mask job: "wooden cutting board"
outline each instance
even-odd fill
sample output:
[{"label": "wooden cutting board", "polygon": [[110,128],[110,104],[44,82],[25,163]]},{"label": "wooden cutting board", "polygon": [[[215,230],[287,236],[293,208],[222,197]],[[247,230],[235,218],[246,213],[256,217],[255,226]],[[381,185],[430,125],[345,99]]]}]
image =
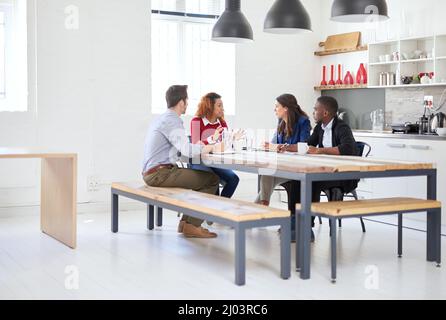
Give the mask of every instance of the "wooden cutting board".
[{"label": "wooden cutting board", "polygon": [[328,36],[326,41],[320,43],[320,47],[324,47],[325,51],[333,50],[346,49],[355,49],[360,46],[361,32],[351,32],[353,33],[348,33]]}]

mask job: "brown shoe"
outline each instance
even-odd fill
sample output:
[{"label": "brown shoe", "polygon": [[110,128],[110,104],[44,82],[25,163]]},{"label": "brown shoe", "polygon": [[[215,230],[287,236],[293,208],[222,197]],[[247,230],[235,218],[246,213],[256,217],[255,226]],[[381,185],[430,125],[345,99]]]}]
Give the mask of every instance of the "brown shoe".
[{"label": "brown shoe", "polygon": [[177,231],[179,232],[177,233],[183,233],[184,226],[186,222],[182,220],[179,222],[179,223]]},{"label": "brown shoe", "polygon": [[265,200],[261,200],[259,204],[263,205],[264,206],[269,206],[269,201]]},{"label": "brown shoe", "polygon": [[216,238],[218,234],[211,232],[210,232],[206,229],[201,227],[197,227],[189,223],[185,223],[183,229],[183,233],[185,237],[190,238]]}]

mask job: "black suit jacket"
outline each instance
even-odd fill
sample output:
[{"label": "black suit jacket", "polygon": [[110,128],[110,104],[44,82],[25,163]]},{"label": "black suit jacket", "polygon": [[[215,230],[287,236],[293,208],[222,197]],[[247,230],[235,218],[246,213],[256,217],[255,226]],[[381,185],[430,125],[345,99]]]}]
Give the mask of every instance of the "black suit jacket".
[{"label": "black suit jacket", "polygon": [[[356,144],[351,128],[343,121],[339,118],[335,117],[333,121],[332,132],[332,147],[338,147],[340,152],[341,156],[359,156],[359,151]],[[314,129],[312,134],[308,141],[308,145],[323,148],[323,139],[324,131],[322,128],[322,124],[318,124]],[[340,181],[340,186],[343,190],[346,193],[350,192],[357,188],[359,180],[350,180],[346,181]]]},{"label": "black suit jacket", "polygon": [[[338,147],[341,155],[355,156],[359,155],[356,144],[351,128],[343,121],[336,117],[333,121],[332,132],[332,147]],[[308,145],[323,148],[323,141],[324,131],[320,122],[314,129],[314,130],[308,141]]]}]

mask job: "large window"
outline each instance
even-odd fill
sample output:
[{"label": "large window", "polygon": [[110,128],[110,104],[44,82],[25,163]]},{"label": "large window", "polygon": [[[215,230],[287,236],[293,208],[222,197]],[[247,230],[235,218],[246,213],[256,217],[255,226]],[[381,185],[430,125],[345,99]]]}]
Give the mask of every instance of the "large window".
[{"label": "large window", "polygon": [[224,9],[224,1],[220,0],[152,0],[152,113],[161,113],[166,110],[165,93],[169,86],[175,84],[188,84],[189,102],[188,114],[194,114],[199,100],[205,94],[212,91],[222,95],[225,106],[225,114],[230,115],[235,114],[235,46],[231,44],[220,43],[211,41],[211,31],[219,15]]},{"label": "large window", "polygon": [[28,92],[27,77],[27,54],[26,9],[26,0],[0,0],[0,111],[27,111],[27,100]]}]

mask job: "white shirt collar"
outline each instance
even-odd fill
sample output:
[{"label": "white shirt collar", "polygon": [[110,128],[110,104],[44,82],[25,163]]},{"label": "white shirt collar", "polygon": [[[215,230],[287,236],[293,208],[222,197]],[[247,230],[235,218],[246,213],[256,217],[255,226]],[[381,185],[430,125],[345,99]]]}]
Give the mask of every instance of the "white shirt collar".
[{"label": "white shirt collar", "polygon": [[334,117],[325,127],[324,124],[322,124],[322,128],[324,131],[331,130],[333,125],[334,119]]},{"label": "white shirt collar", "polygon": [[216,119],[218,120],[214,123],[210,123],[210,121],[205,117],[203,117],[202,120],[204,124],[204,126],[207,126],[209,124],[214,125],[218,123],[219,124],[221,124],[219,119]]}]

